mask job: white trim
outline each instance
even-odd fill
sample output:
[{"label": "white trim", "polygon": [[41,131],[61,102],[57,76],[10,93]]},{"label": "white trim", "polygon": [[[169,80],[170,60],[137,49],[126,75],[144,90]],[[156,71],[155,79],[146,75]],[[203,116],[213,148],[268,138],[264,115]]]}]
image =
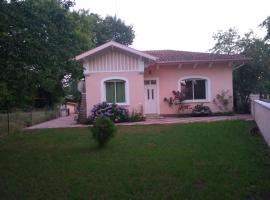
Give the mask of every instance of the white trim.
[{"label": "white trim", "polygon": [[105,81],[112,80],[112,79],[116,79],[125,81],[125,102],[123,103],[117,103],[115,104],[122,105],[127,105],[131,104],[129,102],[129,80],[127,78],[118,76],[113,76],[111,77],[103,78],[101,81],[101,102],[107,101],[106,100],[106,92]]},{"label": "white trim", "polygon": [[75,57],[75,58],[77,61],[87,57],[96,53],[111,46],[112,48],[115,47],[131,53],[137,55],[154,61],[158,59],[157,57],[151,55],[137,50],[121,44],[114,41],[110,41],[102,45],[90,50],[83,53]]},{"label": "white trim", "polygon": [[[144,70],[145,66],[143,65],[145,65],[142,59],[140,58],[138,61],[138,70],[135,71],[144,72]],[[130,69],[129,71],[131,71]]]},{"label": "white trim", "polygon": [[90,71],[86,74],[88,75],[88,74],[103,73],[112,73],[127,72],[144,72],[144,71],[133,69],[135,70],[126,70],[112,71],[106,70],[108,71]]},{"label": "white trim", "polygon": [[[157,114],[160,114],[160,99],[159,84],[159,78],[157,77],[150,77],[148,78],[144,78],[144,80],[156,80],[157,92]],[[145,104],[144,105],[145,107]]]},{"label": "white trim", "polygon": [[84,76],[88,76],[90,74],[89,67],[89,62],[85,60],[84,59],[83,66],[84,71],[83,72]]},{"label": "white trim", "polygon": [[211,82],[209,78],[208,77],[193,75],[195,76],[188,76],[182,77],[178,80],[177,84],[178,92],[179,90],[181,93],[181,88],[180,83],[182,80],[191,79],[205,79],[206,81],[206,99],[199,99],[187,100],[183,101],[187,103],[193,103],[191,102],[197,103],[201,102],[202,103],[211,102]]}]

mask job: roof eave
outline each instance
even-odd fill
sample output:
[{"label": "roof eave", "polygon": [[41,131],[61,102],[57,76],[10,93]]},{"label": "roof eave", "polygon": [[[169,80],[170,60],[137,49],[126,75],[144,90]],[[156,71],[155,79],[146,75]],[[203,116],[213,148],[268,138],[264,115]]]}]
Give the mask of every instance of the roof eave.
[{"label": "roof eave", "polygon": [[211,59],[207,60],[187,60],[171,61],[158,61],[157,59],[156,63],[159,64],[165,64],[169,63],[167,64],[178,63],[187,63],[202,62],[232,62],[236,61],[241,62],[253,60],[250,58],[242,58],[240,59],[217,59],[209,60]]},{"label": "roof eave", "polygon": [[76,62],[77,61],[82,60],[89,56],[96,54],[96,53],[105,49],[109,47],[115,47],[128,52],[139,56],[150,60],[154,61],[158,60],[158,58],[149,54],[142,52],[132,48],[126,46],[113,41],[110,41],[100,46],[85,52],[75,57]]}]

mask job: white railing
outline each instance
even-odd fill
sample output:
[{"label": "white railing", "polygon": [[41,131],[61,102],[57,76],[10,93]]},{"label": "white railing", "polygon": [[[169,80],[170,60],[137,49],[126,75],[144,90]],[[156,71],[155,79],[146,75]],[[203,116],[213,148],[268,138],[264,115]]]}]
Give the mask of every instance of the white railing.
[{"label": "white railing", "polygon": [[265,140],[270,147],[270,103],[265,102],[260,100],[253,100],[251,104],[251,113],[259,128]]}]

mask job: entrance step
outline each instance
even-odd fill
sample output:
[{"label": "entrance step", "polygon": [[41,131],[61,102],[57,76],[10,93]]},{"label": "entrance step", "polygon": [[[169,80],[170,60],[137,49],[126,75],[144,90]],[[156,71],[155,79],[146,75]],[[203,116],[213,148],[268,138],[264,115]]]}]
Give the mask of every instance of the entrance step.
[{"label": "entrance step", "polygon": [[158,114],[146,114],[146,118],[151,119],[163,119],[164,117]]}]

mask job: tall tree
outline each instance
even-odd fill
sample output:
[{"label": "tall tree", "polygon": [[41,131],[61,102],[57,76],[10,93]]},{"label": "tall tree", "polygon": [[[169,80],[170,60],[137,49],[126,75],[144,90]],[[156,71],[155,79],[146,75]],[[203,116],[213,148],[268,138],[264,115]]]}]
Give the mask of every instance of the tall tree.
[{"label": "tall tree", "polygon": [[73,22],[68,18],[67,13],[72,1],[44,0],[28,0],[24,1],[14,0],[9,2],[5,1],[1,1],[0,14],[1,12],[0,23],[0,69],[2,73],[0,75],[0,81],[5,83],[8,89],[12,93],[16,94],[16,100],[18,105],[29,102],[41,88],[50,94],[51,102],[55,101],[63,92],[61,81],[65,75],[72,75],[74,78],[80,75],[82,72],[81,68],[76,64],[72,58],[81,51],[82,43],[76,34]]},{"label": "tall tree", "polygon": [[135,36],[133,28],[131,25],[127,25],[120,19],[115,16],[114,17],[110,16],[105,17],[104,19],[97,14],[91,13],[87,10],[81,10],[72,12],[72,16],[77,23],[77,29],[81,36],[87,40],[91,43],[91,47],[95,47],[103,44],[111,40],[118,42],[125,45],[131,45]]},{"label": "tall tree", "polygon": [[103,25],[101,28],[101,32],[104,32],[106,37],[102,39],[100,38],[99,40],[97,37],[97,45],[98,45],[105,42],[104,39],[109,40],[113,40],[120,43],[126,45],[131,45],[135,36],[134,32],[132,28],[134,28],[132,26],[128,26],[120,19],[115,16],[114,17],[110,16],[107,16],[103,21]]},{"label": "tall tree", "polygon": [[69,83],[82,77],[82,68],[75,62],[73,58],[80,53],[90,48],[92,48],[109,40],[113,39],[123,44],[131,44],[134,37],[134,32],[131,26],[127,26],[119,19],[108,17],[104,19],[95,14],[91,14],[87,11],[70,11],[70,7],[74,5],[74,0],[14,0],[10,1],[6,0],[0,0],[0,86],[8,92],[0,92],[0,99],[11,99],[3,96],[14,95],[15,104],[18,106],[31,103],[36,96],[45,97],[51,105],[64,95],[66,90],[63,86],[69,85]]}]

